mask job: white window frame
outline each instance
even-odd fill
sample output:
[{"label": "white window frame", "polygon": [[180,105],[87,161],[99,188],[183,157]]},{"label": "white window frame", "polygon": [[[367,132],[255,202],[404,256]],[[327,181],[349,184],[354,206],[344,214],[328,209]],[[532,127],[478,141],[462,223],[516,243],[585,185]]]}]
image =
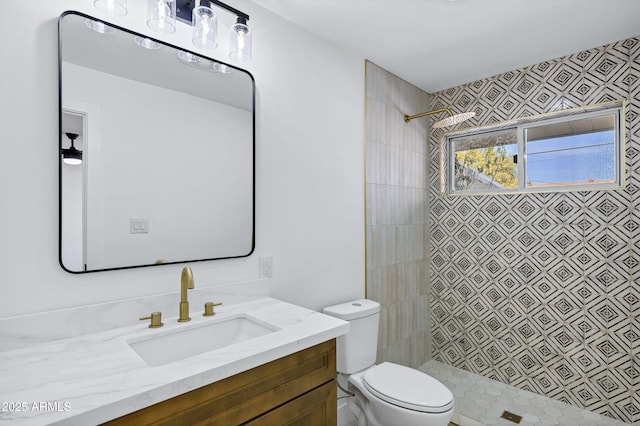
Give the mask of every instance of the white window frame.
[{"label": "white window frame", "polygon": [[[528,117],[516,120],[446,133],[442,138],[441,179],[441,192],[445,195],[457,196],[464,195],[491,195],[540,192],[553,192],[607,190],[623,189],[624,185],[625,145],[625,100],[611,102],[564,110],[537,116]],[[526,187],[526,180],[527,158],[525,136],[527,129],[563,122],[603,116],[614,115],[615,150],[614,161],[615,178],[613,182],[609,183],[570,185],[542,187]],[[454,190],[455,166],[454,144],[456,140],[473,136],[490,133],[499,133],[515,130],[517,135],[518,161],[517,173],[518,189],[497,189],[492,191],[480,190]]]}]

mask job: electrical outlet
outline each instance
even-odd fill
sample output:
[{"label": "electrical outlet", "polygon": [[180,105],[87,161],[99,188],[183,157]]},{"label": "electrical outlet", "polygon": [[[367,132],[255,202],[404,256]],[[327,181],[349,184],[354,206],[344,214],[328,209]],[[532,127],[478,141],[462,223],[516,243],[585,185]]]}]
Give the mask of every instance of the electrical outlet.
[{"label": "electrical outlet", "polygon": [[267,256],[269,257],[260,257],[259,260],[259,274],[261,278],[270,278],[272,277],[273,269],[273,261],[271,256]]},{"label": "electrical outlet", "polygon": [[130,234],[143,233],[149,233],[149,218],[130,218]]}]

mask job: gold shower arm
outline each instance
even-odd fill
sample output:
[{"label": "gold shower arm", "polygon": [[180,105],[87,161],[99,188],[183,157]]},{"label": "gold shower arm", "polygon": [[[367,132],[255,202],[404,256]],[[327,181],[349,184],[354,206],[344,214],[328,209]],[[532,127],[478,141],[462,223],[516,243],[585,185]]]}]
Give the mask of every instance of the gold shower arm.
[{"label": "gold shower arm", "polygon": [[443,109],[439,109],[422,113],[410,116],[409,115],[405,115],[404,117],[404,121],[408,123],[409,121],[413,119],[431,115],[443,112],[447,112],[449,116],[453,116],[453,114],[451,110],[447,108],[441,108]]}]

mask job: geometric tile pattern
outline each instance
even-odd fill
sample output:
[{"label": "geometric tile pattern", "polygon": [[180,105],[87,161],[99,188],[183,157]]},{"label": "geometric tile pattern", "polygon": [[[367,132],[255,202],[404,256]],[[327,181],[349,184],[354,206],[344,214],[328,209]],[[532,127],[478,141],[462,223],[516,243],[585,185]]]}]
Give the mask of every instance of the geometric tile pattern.
[{"label": "geometric tile pattern", "polygon": [[617,191],[593,191],[442,197],[439,176],[441,129],[432,129],[429,135],[429,220],[426,235],[428,241],[432,354],[437,361],[632,424],[640,424],[640,38],[632,38],[434,93],[430,109],[451,108],[454,112],[475,111],[476,116],[456,129],[493,123],[569,108],[622,99],[626,99],[625,189]]},{"label": "geometric tile pattern", "polygon": [[418,369],[437,379],[450,389],[454,396],[455,402],[455,413],[452,422],[461,426],[499,426],[516,425],[501,418],[501,414],[506,410],[522,417],[521,425],[536,426],[624,426],[630,423],[605,417],[605,416],[527,391],[510,386],[436,361],[430,360]]}]

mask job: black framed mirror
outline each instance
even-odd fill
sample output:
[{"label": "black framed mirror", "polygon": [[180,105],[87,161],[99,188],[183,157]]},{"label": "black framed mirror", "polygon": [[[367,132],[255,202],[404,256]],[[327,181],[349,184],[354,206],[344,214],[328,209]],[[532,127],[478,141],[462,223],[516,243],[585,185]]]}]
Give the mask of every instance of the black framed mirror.
[{"label": "black framed mirror", "polygon": [[61,266],[68,272],[76,273],[249,256],[255,248],[255,81],[248,71],[191,52],[74,11],[61,14],[59,21],[59,188],[59,257]]}]

